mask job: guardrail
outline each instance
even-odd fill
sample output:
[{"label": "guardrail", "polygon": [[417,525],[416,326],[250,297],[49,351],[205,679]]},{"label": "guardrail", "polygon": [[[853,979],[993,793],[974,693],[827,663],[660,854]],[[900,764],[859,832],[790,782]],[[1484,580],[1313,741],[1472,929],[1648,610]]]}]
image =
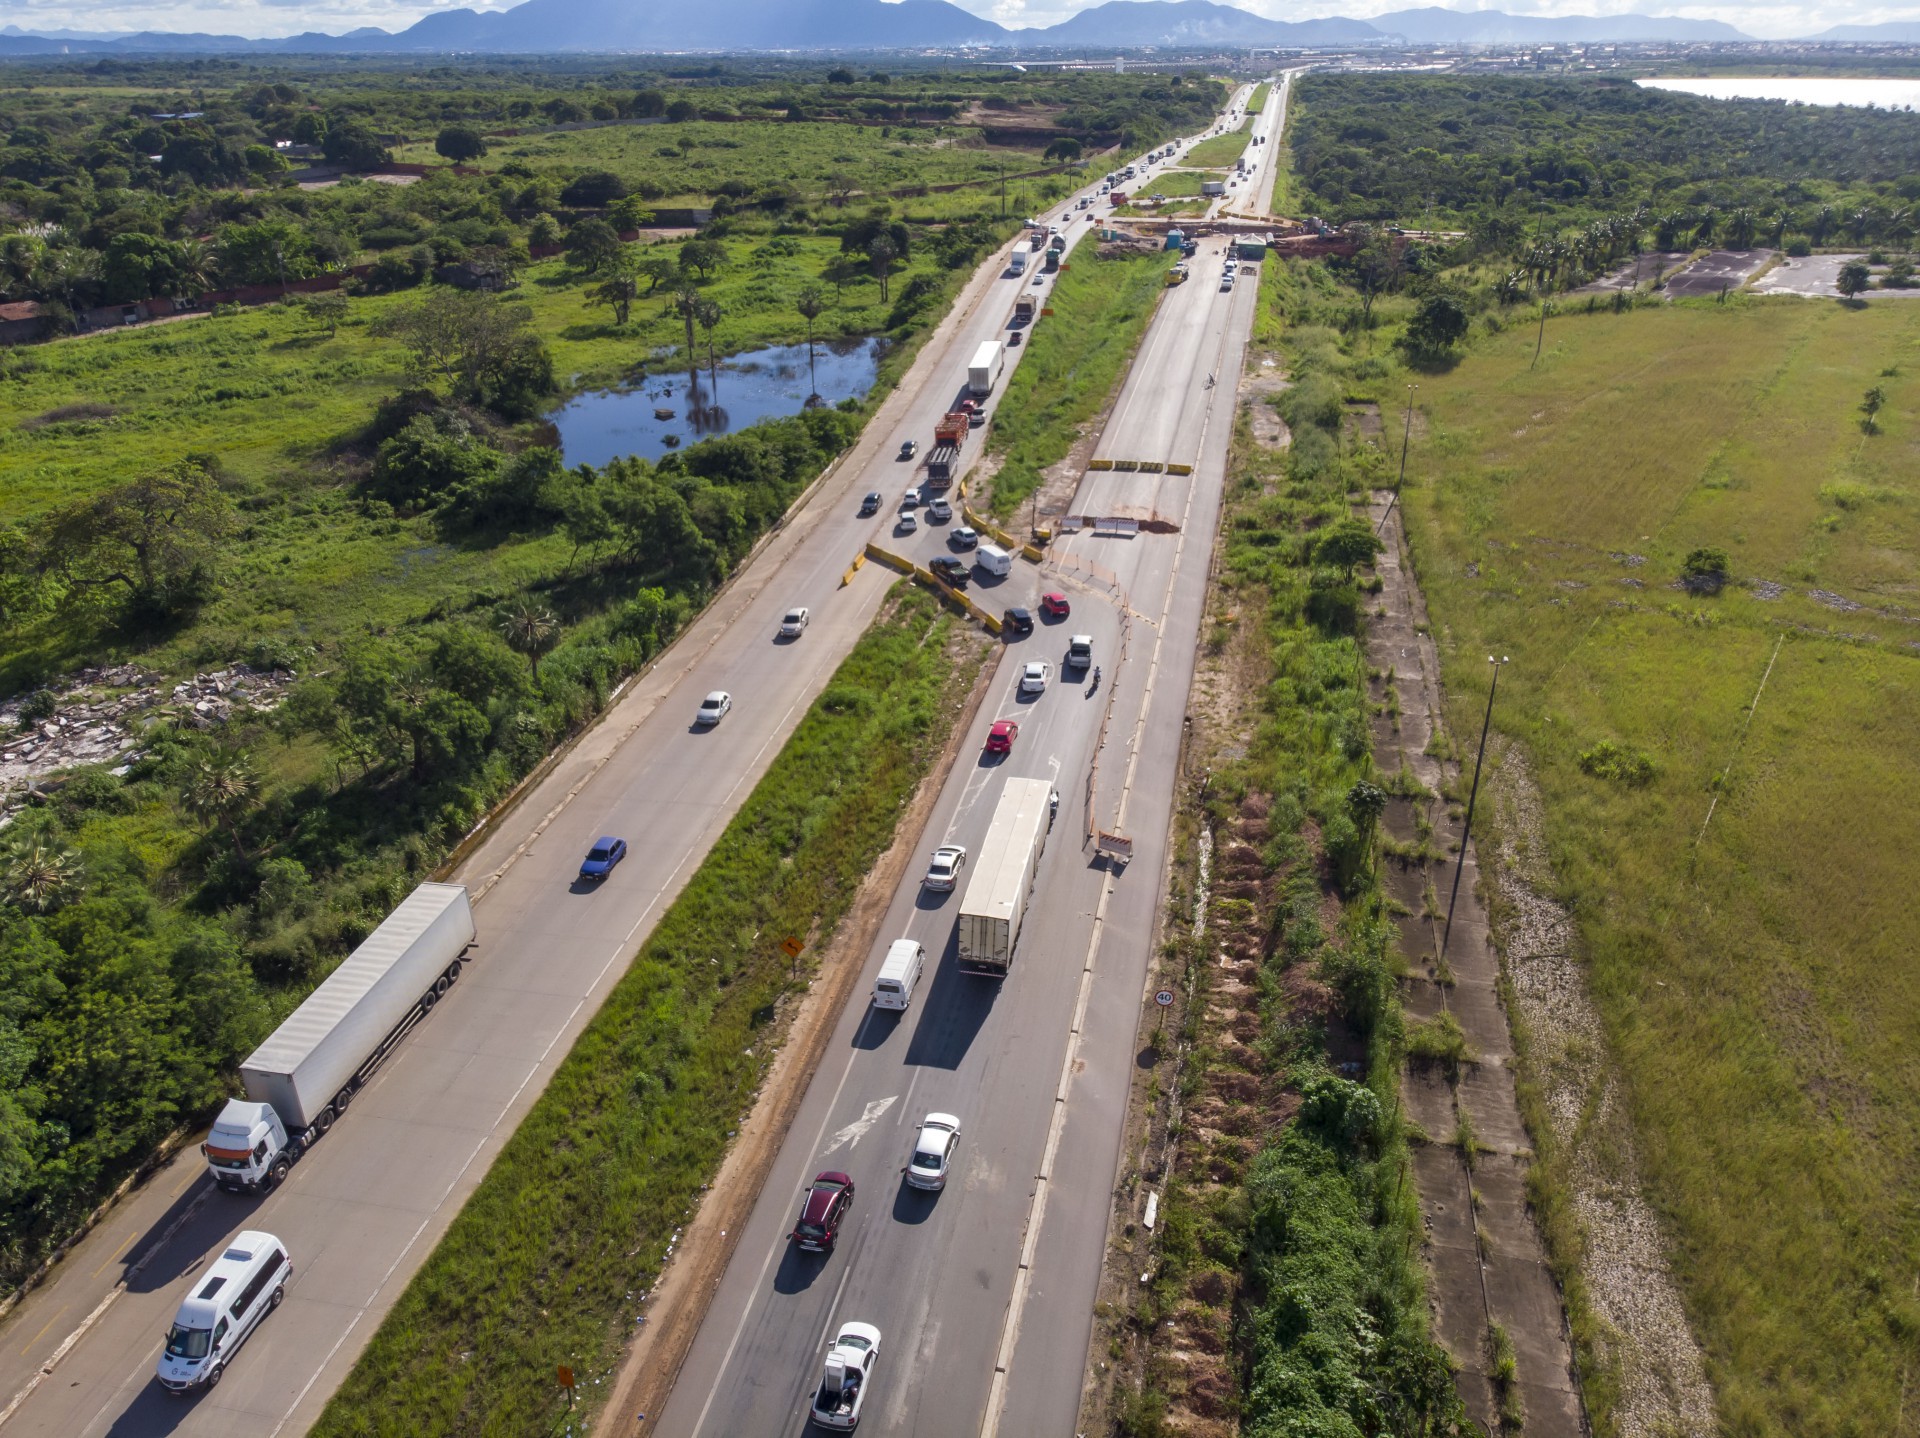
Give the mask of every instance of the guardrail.
[{"label": "guardrail", "polygon": [[896,570],[932,591],[964,614],[980,623],[992,634],[999,635],[1002,629],[1001,620],[981,607],[966,595],[941,579],[931,571],[916,564],[910,560],[869,542],[846,573],[850,577],[867,558]]}]

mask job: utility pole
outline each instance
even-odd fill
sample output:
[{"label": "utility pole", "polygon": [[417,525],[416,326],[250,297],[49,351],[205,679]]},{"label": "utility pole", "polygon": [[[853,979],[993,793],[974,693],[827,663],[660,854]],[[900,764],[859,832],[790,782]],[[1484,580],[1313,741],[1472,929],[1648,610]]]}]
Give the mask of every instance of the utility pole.
[{"label": "utility pole", "polygon": [[1464,856],[1470,839],[1472,822],[1492,709],[1500,670],[1509,660],[1507,656],[1496,657],[1489,655],[1488,661],[1493,667],[1493,677],[1485,712],[1472,784],[1450,897],[1439,960],[1444,965],[1464,863]]},{"label": "utility pole", "polygon": [[1409,383],[1403,431],[1403,445],[1399,468],[1399,473],[1389,505],[1376,529],[1376,535],[1383,531],[1386,522],[1397,503],[1404,480],[1410,434],[1411,409],[1414,391],[1418,388],[1417,384]]},{"label": "utility pole", "polygon": [[1530,365],[1530,370],[1536,367],[1544,343],[1544,327],[1550,311],[1550,303],[1544,297],[1541,302],[1540,317],[1535,354]]}]

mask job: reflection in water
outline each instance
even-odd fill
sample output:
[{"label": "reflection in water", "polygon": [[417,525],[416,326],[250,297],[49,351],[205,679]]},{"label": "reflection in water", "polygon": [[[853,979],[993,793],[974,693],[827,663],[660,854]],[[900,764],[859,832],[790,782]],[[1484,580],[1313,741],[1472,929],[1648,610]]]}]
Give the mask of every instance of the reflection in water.
[{"label": "reflection in water", "polygon": [[626,454],[656,459],[671,449],[706,436],[731,432],[765,419],[796,414],[805,408],[864,396],[872,385],[888,342],[878,338],[815,342],[811,376],[806,345],[772,347],[722,360],[717,375],[704,369],[649,375],[630,386],[581,394],[547,417],[557,433],[566,463],[599,465]]}]

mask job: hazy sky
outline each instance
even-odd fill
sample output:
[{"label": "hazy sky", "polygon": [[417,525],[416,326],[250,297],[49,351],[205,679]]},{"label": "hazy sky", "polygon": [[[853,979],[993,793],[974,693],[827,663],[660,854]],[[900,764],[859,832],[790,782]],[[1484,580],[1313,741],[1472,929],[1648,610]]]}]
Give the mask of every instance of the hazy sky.
[{"label": "hazy sky", "polygon": [[[337,33],[367,25],[398,31],[432,10],[453,8],[502,9],[508,6],[483,0],[0,0],[0,22],[35,31],[64,28],[94,31],[170,30],[264,36],[315,30]],[[1747,3],[1679,0],[1498,0],[1477,4],[1454,2],[1450,9],[1491,9],[1541,15],[1643,13],[1723,20],[1757,37],[1806,35],[1834,24],[1920,20],[1920,0],[1895,5],[1874,0],[1751,0]],[[1418,4],[1421,0],[1242,0],[1242,7],[1274,19],[1293,20],[1336,15],[1361,18]],[[957,0],[963,7],[1012,27],[1053,24],[1098,0]]]}]

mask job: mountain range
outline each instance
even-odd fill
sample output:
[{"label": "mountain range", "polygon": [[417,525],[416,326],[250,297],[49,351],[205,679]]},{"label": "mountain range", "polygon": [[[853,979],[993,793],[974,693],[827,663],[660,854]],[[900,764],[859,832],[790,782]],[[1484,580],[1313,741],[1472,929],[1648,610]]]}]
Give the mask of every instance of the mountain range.
[{"label": "mountain range", "polygon": [[[747,51],[876,52],[973,48],[1020,51],[1345,46],[1399,42],[1426,45],[1660,41],[1687,43],[1751,39],[1725,22],[1639,15],[1541,17],[1432,7],[1391,12],[1368,20],[1333,18],[1293,22],[1272,20],[1215,0],[1108,0],[1051,27],[1010,30],[944,0],[713,0],[691,7],[664,0],[526,0],[508,10],[442,10],[395,34],[369,27],[338,36],[314,33],[271,39],[202,34],[0,30],[0,57],[69,54],[218,53],[671,53]],[[1920,25],[1842,26],[1810,39],[1820,41],[1920,39]]]}]

